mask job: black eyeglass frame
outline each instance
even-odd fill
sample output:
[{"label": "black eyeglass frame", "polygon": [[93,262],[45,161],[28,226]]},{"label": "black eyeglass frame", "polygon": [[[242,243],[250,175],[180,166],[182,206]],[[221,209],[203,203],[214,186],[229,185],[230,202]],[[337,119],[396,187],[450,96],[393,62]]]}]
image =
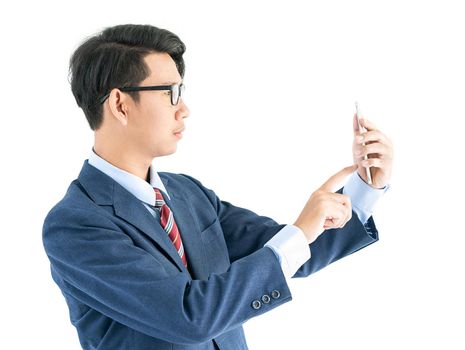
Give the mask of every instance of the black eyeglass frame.
[{"label": "black eyeglass frame", "polygon": [[[181,84],[166,85],[154,86],[136,86],[122,87],[118,89],[124,92],[148,91],[165,90],[171,90],[171,105],[176,106],[180,99],[185,88],[185,86],[182,82]],[[103,104],[110,94],[110,92],[105,95],[99,100],[100,104]],[[178,85],[178,91],[177,98],[175,101],[175,96],[174,92],[176,88]]]}]

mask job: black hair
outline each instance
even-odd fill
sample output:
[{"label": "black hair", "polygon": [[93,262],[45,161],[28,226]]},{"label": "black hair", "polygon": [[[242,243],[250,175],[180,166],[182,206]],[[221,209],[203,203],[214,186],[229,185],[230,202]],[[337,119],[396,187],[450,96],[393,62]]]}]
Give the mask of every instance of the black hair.
[{"label": "black hair", "polygon": [[[128,24],[109,27],[84,41],[75,51],[71,57],[69,68],[69,77],[72,91],[78,105],[83,111],[92,130],[97,130],[103,122],[103,108],[100,99],[114,88],[136,85],[145,79],[150,73],[149,69],[143,60],[149,53],[168,53],[174,61],[180,76],[184,77],[185,66],[182,56],[185,51],[185,46],[178,36],[167,30],[148,25],[136,25]],[[137,103],[138,101],[138,92],[130,92]]]}]

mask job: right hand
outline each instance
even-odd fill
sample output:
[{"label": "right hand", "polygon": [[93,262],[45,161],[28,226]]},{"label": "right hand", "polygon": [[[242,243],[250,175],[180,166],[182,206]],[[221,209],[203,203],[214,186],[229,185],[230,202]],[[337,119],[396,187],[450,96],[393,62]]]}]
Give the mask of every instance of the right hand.
[{"label": "right hand", "polygon": [[321,233],[326,229],[339,228],[343,227],[352,217],[352,208],[349,196],[333,192],[337,190],[337,186],[350,174],[357,170],[357,164],[351,166],[346,167],[331,177],[318,189],[313,193],[296,221],[294,225],[301,229],[306,237],[309,244],[316,240]]}]

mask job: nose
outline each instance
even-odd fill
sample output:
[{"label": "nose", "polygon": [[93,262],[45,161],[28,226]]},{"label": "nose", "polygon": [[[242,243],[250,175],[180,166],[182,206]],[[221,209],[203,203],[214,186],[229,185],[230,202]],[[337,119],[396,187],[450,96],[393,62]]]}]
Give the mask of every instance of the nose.
[{"label": "nose", "polygon": [[190,111],[186,104],[184,102],[182,98],[180,98],[179,101],[179,107],[176,113],[176,117],[178,118],[182,118],[183,119],[189,117],[190,113]]}]

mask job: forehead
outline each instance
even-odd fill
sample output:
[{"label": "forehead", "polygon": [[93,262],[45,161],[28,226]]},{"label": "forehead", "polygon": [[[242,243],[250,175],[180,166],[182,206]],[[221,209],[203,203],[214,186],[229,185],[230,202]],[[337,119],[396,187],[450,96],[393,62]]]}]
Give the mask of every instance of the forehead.
[{"label": "forehead", "polygon": [[179,83],[182,79],[177,69],[176,65],[174,61],[169,54],[165,53],[152,53],[143,58],[150,70],[150,75],[143,81],[154,85],[158,84],[173,83]]}]

